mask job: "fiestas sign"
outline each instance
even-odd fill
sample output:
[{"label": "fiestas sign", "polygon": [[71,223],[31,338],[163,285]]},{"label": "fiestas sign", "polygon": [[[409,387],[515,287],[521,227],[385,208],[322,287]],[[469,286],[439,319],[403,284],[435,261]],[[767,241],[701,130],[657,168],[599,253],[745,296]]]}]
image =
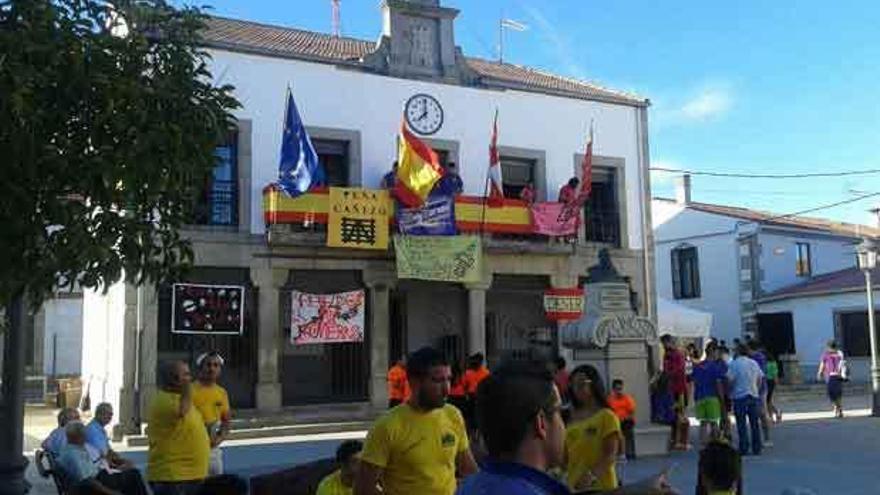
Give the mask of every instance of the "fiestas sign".
[{"label": "fiestas sign", "polygon": [[584,290],[581,288],[557,288],[545,290],[544,299],[544,308],[547,319],[551,321],[568,320],[577,320],[582,316],[584,308]]}]

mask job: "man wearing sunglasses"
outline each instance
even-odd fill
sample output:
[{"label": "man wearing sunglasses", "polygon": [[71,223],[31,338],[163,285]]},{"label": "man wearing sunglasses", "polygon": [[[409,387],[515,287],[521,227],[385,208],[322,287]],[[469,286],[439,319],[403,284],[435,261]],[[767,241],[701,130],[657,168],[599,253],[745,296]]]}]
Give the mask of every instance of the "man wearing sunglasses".
[{"label": "man wearing sunglasses", "polygon": [[[476,409],[477,422],[490,457],[484,464],[482,471],[463,481],[457,495],[567,495],[571,493],[567,487],[547,474],[548,470],[562,465],[564,457],[565,424],[561,415],[562,403],[551,373],[544,364],[515,363],[503,366],[482,382],[478,389]],[[662,495],[675,493],[666,482],[664,473],[640,483],[603,493],[609,495]]]}]

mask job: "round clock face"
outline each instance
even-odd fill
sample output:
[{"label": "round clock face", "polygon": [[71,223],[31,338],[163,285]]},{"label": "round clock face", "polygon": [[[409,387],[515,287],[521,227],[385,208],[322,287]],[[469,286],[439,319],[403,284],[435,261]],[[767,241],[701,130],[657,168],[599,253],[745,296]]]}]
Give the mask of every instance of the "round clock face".
[{"label": "round clock face", "polygon": [[411,129],[416,132],[423,135],[430,135],[436,133],[442,126],[444,117],[443,110],[438,101],[432,96],[425,94],[416,94],[407,101],[405,107],[405,114],[406,120]]}]

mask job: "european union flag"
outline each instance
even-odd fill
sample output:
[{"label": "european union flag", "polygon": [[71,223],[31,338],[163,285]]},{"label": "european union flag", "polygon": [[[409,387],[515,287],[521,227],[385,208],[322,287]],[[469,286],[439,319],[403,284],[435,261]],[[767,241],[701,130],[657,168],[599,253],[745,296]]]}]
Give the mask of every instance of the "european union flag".
[{"label": "european union flag", "polygon": [[312,187],[324,185],[325,181],[325,175],[313,145],[300,117],[291,92],[288,91],[279,165],[279,177],[278,186],[292,198],[307,192]]}]

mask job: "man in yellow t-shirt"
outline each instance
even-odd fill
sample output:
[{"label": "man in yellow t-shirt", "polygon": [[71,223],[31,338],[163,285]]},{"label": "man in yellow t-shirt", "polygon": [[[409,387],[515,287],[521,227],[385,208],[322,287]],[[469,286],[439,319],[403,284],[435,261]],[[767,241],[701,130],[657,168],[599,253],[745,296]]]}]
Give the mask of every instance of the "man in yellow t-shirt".
[{"label": "man in yellow t-shirt", "polygon": [[336,461],[339,468],[321,481],[317,489],[316,495],[352,495],[354,481],[359,465],[359,454],[364,446],[360,441],[354,440],[349,440],[344,442],[337,448],[336,455]]},{"label": "man in yellow t-shirt", "polygon": [[[457,485],[456,477],[463,478],[477,471],[477,465],[471,453],[464,421],[458,409],[446,403],[451,377],[450,367],[442,352],[426,347],[415,352],[407,360],[407,373],[412,393],[407,402],[392,409],[376,421],[367,437],[355,486],[356,495],[377,495],[381,493],[389,495],[453,495]],[[376,487],[381,484],[382,492]]]},{"label": "man in yellow t-shirt", "polygon": [[149,444],[147,467],[147,478],[150,483],[154,493],[188,493],[197,489],[207,476],[210,451],[209,439],[200,413],[192,406],[191,393],[191,375],[188,365],[181,361],[165,362],[160,366],[158,380],[161,389],[155,395],[149,408],[147,433]]},{"label": "man in yellow t-shirt", "polygon": [[224,363],[223,359],[216,350],[200,355],[196,362],[199,371],[198,380],[192,385],[192,399],[194,407],[200,412],[209,436],[211,447],[211,452],[209,466],[209,474],[213,476],[223,474],[223,458],[220,444],[227,438],[230,429],[231,411],[227,391],[217,383]]}]

